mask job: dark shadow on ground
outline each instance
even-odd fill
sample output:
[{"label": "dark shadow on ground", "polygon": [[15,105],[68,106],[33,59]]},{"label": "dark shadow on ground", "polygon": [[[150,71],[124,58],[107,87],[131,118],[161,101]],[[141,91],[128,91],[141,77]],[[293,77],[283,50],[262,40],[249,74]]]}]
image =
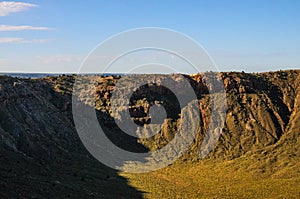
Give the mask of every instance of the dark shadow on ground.
[{"label": "dark shadow on ground", "polygon": [[107,167],[92,157],[84,147],[77,134],[73,121],[71,109],[71,96],[55,92],[50,84],[42,80],[25,80],[6,77],[0,79],[1,90],[0,97],[0,118],[2,118],[0,126],[0,198],[143,198],[141,192],[130,186],[128,180],[118,175],[118,171]]}]

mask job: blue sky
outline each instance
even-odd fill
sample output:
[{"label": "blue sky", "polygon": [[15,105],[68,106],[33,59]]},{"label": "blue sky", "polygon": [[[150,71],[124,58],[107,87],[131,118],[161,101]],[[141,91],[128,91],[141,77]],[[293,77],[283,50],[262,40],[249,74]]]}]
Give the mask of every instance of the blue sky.
[{"label": "blue sky", "polygon": [[207,50],[221,71],[265,71],[294,68],[300,69],[300,1],[294,0],[223,0],[188,1],[130,0],[113,0],[109,1],[93,0],[77,1],[65,0],[61,1],[57,0],[28,0],[20,2],[0,2],[0,71],[41,72],[69,72],[76,71],[83,60],[96,45],[111,36],[125,30],[143,27],[159,27],[173,29],[183,33],[193,38]]}]

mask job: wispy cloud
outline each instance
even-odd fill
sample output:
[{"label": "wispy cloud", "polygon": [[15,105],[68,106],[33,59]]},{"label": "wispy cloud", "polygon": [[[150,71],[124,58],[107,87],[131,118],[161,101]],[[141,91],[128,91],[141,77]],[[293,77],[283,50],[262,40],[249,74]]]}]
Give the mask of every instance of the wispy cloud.
[{"label": "wispy cloud", "polygon": [[39,39],[27,40],[23,38],[0,38],[0,43],[46,43],[50,40],[44,39]]},{"label": "wispy cloud", "polygon": [[32,30],[51,30],[51,28],[45,27],[41,27],[25,26],[20,26],[4,25],[0,25],[0,32],[9,31],[17,31]]},{"label": "wispy cloud", "polygon": [[22,38],[0,38],[0,43],[17,43],[23,40]]},{"label": "wispy cloud", "polygon": [[53,64],[64,63],[81,62],[83,58],[83,56],[75,55],[54,55],[50,56],[38,56],[37,58],[44,64]]},{"label": "wispy cloud", "polygon": [[24,11],[30,8],[37,7],[37,5],[28,3],[20,2],[12,2],[2,1],[4,2],[0,2],[0,16],[6,16],[10,14],[11,13]]}]

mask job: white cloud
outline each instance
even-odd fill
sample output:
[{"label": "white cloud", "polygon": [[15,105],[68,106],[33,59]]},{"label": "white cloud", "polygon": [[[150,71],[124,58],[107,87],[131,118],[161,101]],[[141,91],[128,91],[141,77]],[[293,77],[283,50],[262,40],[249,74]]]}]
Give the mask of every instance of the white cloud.
[{"label": "white cloud", "polygon": [[0,38],[0,43],[17,43],[23,40],[22,38]]},{"label": "white cloud", "polygon": [[81,62],[83,58],[82,56],[74,55],[54,55],[50,56],[38,56],[37,58],[44,64],[51,64],[66,63]]},{"label": "white cloud", "polygon": [[2,1],[4,2],[0,2],[0,16],[6,16],[10,14],[11,13],[24,11],[30,8],[37,7],[37,5],[28,3],[20,2],[12,2]]},{"label": "white cloud", "polygon": [[41,27],[25,26],[18,26],[4,25],[0,25],[0,32],[9,31],[16,31],[31,30],[50,30],[50,28],[46,27]]},{"label": "white cloud", "polygon": [[39,39],[27,40],[23,38],[0,38],[0,43],[46,43],[50,40],[44,39]]}]

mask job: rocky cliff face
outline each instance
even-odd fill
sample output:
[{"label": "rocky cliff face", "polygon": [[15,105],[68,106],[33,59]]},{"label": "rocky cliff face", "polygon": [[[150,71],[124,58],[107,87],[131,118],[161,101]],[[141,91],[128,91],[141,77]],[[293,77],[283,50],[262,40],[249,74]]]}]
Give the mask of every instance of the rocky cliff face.
[{"label": "rocky cliff face", "polygon": [[[21,79],[3,76],[0,79],[0,170],[0,193],[7,196],[12,195],[25,194],[30,190],[28,197],[42,197],[44,193],[67,193],[66,196],[79,193],[83,196],[96,196],[108,194],[107,197],[125,194],[135,197],[140,197],[139,193],[127,186],[125,181],[117,175],[115,171],[107,168],[93,159],[83,147],[77,135],[72,116],[71,97],[75,76],[68,76],[50,77],[39,79]],[[217,74],[219,81],[223,81],[226,94],[228,108],[226,114],[225,125],[216,146],[206,159],[232,159],[251,156],[263,161],[254,168],[262,168],[267,164],[272,167],[271,172],[285,175],[283,170],[293,169],[299,172],[300,120],[300,71],[281,71],[265,73],[253,74],[231,72]],[[160,104],[166,109],[168,118],[164,123],[159,133],[150,138],[136,139],[125,134],[118,128],[113,119],[120,116],[112,114],[110,98],[120,77],[101,77],[93,76],[88,78],[95,83],[96,89],[85,87],[80,88],[83,94],[78,98],[85,104],[94,106],[96,110],[99,121],[107,131],[107,136],[117,145],[127,150],[140,152],[150,150],[156,150],[168,144],[173,138],[181,121],[178,104],[171,91],[159,85],[149,85],[145,88],[136,91],[130,101],[130,114],[135,123],[141,126],[146,125],[152,120],[149,114],[150,107],[155,104]],[[197,74],[186,77],[194,89],[198,99],[200,111],[199,131],[193,143],[180,160],[198,161],[200,147],[210,122],[211,106],[209,91],[213,85],[203,75]],[[112,185],[117,186],[123,193],[106,192]],[[129,82],[121,88],[125,90],[131,86]],[[92,97],[86,97],[85,93],[92,93]],[[120,114],[124,108],[119,106]],[[90,186],[97,182],[99,186]],[[185,87],[179,89],[184,93]],[[19,190],[15,193],[12,188]],[[179,76],[177,81],[181,81]]]}]

